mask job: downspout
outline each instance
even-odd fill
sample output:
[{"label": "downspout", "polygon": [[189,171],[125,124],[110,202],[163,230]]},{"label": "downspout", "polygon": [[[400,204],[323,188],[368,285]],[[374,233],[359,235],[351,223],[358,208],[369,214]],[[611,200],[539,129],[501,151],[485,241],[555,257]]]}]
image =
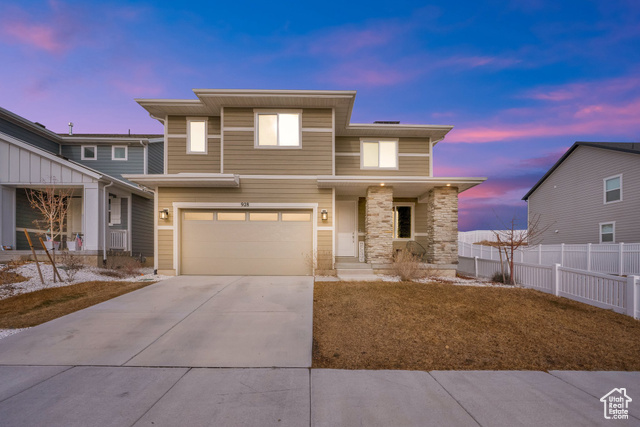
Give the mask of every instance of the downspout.
[{"label": "downspout", "polygon": [[104,225],[103,248],[103,265],[106,265],[107,255],[106,247],[108,228],[107,214],[108,200],[108,194],[107,188],[113,185],[113,180],[107,185],[105,185],[103,189],[105,194],[104,205],[105,210],[104,213]]}]

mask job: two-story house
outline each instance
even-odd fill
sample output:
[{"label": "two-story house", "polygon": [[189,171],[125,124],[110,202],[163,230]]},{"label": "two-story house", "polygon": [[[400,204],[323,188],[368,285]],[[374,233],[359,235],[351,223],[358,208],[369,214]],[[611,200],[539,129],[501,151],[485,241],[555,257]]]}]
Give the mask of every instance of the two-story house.
[{"label": "two-story house", "polygon": [[538,218],[543,230],[539,237],[542,244],[628,243],[640,243],[640,143],[586,142],[575,142],[567,151],[531,189],[523,198],[528,204],[529,218]]},{"label": "two-story house", "polygon": [[[95,257],[99,263],[109,250],[127,251],[137,256],[151,257],[153,253],[153,193],[121,178],[124,173],[144,174],[162,172],[164,150],[162,135],[62,135],[51,132],[42,125],[32,122],[0,107],[0,241],[3,247],[10,248],[14,252],[3,252],[4,257],[11,257],[30,252],[24,232],[25,228],[34,242],[47,231],[34,226],[34,220],[42,216],[30,206],[27,194],[29,190],[49,187],[73,189],[60,247],[74,247],[87,257]],[[41,249],[38,242],[35,249]]]},{"label": "two-story house", "polygon": [[164,173],[160,175],[124,175],[128,179],[155,190],[155,266],[161,274],[270,275],[313,275],[314,261],[329,258],[331,266],[337,257],[366,262],[375,270],[388,269],[394,251],[414,239],[427,248],[427,260],[444,274],[454,274],[457,261],[458,193],[482,182],[485,178],[433,177],[433,147],[446,136],[452,126],[410,125],[395,123],[351,124],[350,119],[356,91],[273,90],[224,90],[194,89],[197,99],[138,99],[138,103],[164,125],[165,153]]}]

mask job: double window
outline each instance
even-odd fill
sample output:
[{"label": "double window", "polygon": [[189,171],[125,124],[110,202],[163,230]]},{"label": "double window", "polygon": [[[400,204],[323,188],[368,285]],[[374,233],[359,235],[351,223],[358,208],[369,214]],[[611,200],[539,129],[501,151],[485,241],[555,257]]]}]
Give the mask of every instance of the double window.
[{"label": "double window", "polygon": [[361,151],[360,155],[361,161],[361,169],[398,169],[398,140],[375,140],[361,139]]},{"label": "double window", "polygon": [[622,201],[622,174],[610,177],[604,179],[604,204],[615,202]]},{"label": "double window", "polygon": [[187,154],[207,154],[207,120],[203,118],[189,118],[187,121]]},{"label": "double window", "polygon": [[297,110],[284,110],[276,112],[256,111],[255,118],[256,137],[254,145],[258,148],[301,148],[301,113]]}]

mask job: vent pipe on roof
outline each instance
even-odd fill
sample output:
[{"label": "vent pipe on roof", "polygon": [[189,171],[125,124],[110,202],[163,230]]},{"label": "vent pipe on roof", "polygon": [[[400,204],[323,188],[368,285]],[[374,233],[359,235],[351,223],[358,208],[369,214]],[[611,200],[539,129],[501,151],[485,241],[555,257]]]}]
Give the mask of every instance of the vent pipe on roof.
[{"label": "vent pipe on roof", "polygon": [[73,135],[73,128],[74,124],[71,122],[68,123],[69,129],[69,135]]}]

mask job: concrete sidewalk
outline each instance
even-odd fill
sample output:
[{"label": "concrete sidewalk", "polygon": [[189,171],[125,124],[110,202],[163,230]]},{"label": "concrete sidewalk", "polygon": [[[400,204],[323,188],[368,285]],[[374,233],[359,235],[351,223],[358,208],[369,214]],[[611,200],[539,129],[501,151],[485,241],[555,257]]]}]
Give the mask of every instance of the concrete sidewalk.
[{"label": "concrete sidewalk", "polygon": [[[0,366],[0,423],[4,426],[239,426],[546,426],[617,426],[640,425],[640,372],[584,372],[556,371],[549,373],[530,371],[359,371],[292,369],[236,369],[69,366]],[[624,388],[633,401],[629,403],[630,415],[629,420],[608,420],[604,418],[603,404],[599,399],[614,388]]]}]

